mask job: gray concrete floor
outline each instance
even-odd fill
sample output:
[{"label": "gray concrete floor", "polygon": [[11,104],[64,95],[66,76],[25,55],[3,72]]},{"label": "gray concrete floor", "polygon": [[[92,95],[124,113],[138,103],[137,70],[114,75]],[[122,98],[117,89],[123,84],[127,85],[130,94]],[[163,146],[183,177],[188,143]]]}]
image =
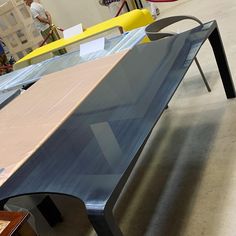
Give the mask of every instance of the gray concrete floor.
[{"label": "gray concrete floor", "polygon": [[[205,44],[198,57],[212,89],[212,93],[208,93],[195,66],[193,65],[177,93],[171,102],[169,108],[164,114],[152,133],[151,137],[142,154],[128,184],[125,188],[115,209],[115,216],[125,236],[197,236],[201,235],[208,236],[236,236],[236,230],[236,144],[236,100],[226,100],[222,85],[209,43]],[[221,1],[211,0],[180,0],[174,3],[162,3],[158,5],[161,11],[159,18],[174,15],[193,15],[205,22],[214,19],[218,21],[233,78],[236,84],[236,68],[235,64],[236,54],[236,34],[235,25],[236,19],[236,1],[228,0]],[[67,235],[72,236],[95,235],[91,228],[86,216],[83,206],[78,200],[58,197],[53,198],[64,216],[64,222],[53,228],[46,228],[40,226],[41,235]],[[183,26],[177,25],[174,30],[181,31]]]}]

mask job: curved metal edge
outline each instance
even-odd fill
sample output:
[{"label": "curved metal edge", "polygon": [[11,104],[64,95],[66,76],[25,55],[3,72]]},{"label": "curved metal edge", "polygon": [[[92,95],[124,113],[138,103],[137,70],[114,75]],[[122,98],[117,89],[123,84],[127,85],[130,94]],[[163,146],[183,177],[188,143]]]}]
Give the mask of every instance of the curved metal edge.
[{"label": "curved metal edge", "polygon": [[[183,20],[192,20],[196,22],[200,25],[203,25],[203,23],[197,18],[193,16],[181,15],[179,16],[173,16],[161,19],[154,22],[148,25],[145,29],[145,31],[148,37],[152,40],[149,36],[158,34],[160,30],[161,30],[173,24]],[[169,36],[171,35],[167,35],[164,37]]]}]

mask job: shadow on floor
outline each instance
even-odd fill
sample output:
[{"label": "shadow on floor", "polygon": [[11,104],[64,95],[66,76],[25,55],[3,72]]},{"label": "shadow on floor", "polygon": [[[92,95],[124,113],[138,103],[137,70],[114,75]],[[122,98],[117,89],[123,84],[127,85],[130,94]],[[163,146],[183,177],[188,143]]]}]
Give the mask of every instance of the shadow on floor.
[{"label": "shadow on floor", "polygon": [[[155,131],[147,147],[144,151],[137,165],[133,175],[121,197],[115,212],[118,221],[125,235],[133,236],[154,235],[162,236],[179,235],[187,220],[191,207],[194,202],[199,183],[201,180],[201,174],[208,160],[208,156],[217,131],[219,121],[223,112],[215,111],[211,111],[211,121],[204,122],[204,114],[200,121],[194,117],[194,113],[189,114],[178,117],[171,117],[165,116],[161,123]],[[172,123],[175,123],[174,128]]]},{"label": "shadow on floor", "polygon": [[[186,78],[183,82],[183,86],[181,87],[181,91],[177,91],[178,97],[181,98],[191,99],[193,97],[197,97],[201,95],[207,94],[210,92],[208,92],[206,87],[200,74],[201,73],[197,73],[196,75],[189,77],[191,76],[186,76]],[[219,75],[218,71],[214,71],[210,72],[205,72],[205,76],[207,80],[212,91],[214,91],[215,86],[216,86],[220,79],[220,75]]]},{"label": "shadow on floor", "polygon": [[[146,145],[132,174],[115,208],[115,216],[124,234],[128,236],[142,236],[146,235],[155,236],[174,236],[179,235],[183,232],[195,201],[201,179],[202,174],[208,161],[209,154],[214,143],[216,134],[218,130],[220,121],[224,113],[224,109],[208,109],[205,112],[201,111],[176,112],[173,108],[169,108],[162,117]],[[64,221],[53,228],[48,228],[39,222],[38,226],[40,235],[46,236],[61,235],[80,236],[95,235],[87,218],[85,210],[81,201],[68,197],[51,195],[52,199],[61,211]],[[217,219],[211,219],[210,224],[216,224]],[[219,181],[223,181],[224,176],[218,176]],[[221,207],[219,203],[216,207]]]}]

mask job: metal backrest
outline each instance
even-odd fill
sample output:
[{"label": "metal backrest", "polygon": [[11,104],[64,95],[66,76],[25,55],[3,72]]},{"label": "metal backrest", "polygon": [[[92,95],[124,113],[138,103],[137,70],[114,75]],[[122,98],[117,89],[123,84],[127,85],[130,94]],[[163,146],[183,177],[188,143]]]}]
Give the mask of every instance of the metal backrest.
[{"label": "metal backrest", "polygon": [[180,21],[189,19],[194,21],[202,25],[202,22],[197,18],[193,16],[188,16],[183,15],[179,16],[173,16],[161,19],[154,22],[148,25],[145,30],[148,37],[151,41],[157,40],[162,38],[174,35],[174,33],[169,33],[159,32],[163,29],[171,25]]}]

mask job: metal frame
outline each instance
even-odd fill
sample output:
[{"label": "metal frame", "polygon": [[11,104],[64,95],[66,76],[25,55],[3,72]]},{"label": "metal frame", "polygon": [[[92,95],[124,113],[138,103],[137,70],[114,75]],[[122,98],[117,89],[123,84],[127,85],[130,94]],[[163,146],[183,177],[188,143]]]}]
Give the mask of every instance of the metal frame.
[{"label": "metal frame", "polygon": [[[33,176],[39,180],[38,176],[44,174],[43,166],[37,158],[31,158],[0,188],[0,195],[1,205],[3,205],[7,199],[13,196],[34,193],[56,193],[70,195],[81,199],[78,190],[78,186],[75,187],[65,184],[67,179],[74,181],[76,176],[71,176],[71,171],[69,175],[63,176],[61,171],[58,170],[58,177],[62,178],[64,185],[51,185],[50,178],[56,179],[58,181],[54,175],[49,178],[49,176],[45,176],[41,180],[42,183],[36,185],[32,178],[30,186],[27,181],[24,183],[25,178],[33,169],[37,167],[34,172]],[[87,211],[88,217],[98,236],[121,236],[122,233],[118,225],[115,221],[112,210],[117,200],[133,169],[141,151],[149,137],[151,130],[145,137],[144,141],[134,157],[132,157],[132,160],[126,168],[124,172],[119,179],[118,183],[110,189],[108,190],[112,192],[109,198],[102,202],[96,201],[96,195],[91,199],[95,199],[91,202],[84,201],[85,206]],[[204,37],[202,39],[198,49],[199,50],[204,42],[205,42],[208,38],[212,47],[225,91],[227,98],[235,98],[236,96],[235,90],[233,82],[224,49],[216,22],[214,21],[198,27],[198,32],[204,31]],[[172,75],[173,80],[169,79],[165,79],[162,85],[158,98],[160,98],[160,104],[158,104],[158,115],[155,115],[155,122],[152,123],[152,129],[154,127],[163,112],[183,79],[194,58],[194,56],[186,67],[179,75],[176,71]],[[160,47],[162,45],[161,42],[152,42],[150,45],[160,43]],[[180,36],[176,35],[176,41]],[[146,45],[138,45],[142,48]],[[194,53],[196,57],[198,51]],[[167,41],[172,39],[163,39]],[[51,162],[56,160],[50,160]]]}]

